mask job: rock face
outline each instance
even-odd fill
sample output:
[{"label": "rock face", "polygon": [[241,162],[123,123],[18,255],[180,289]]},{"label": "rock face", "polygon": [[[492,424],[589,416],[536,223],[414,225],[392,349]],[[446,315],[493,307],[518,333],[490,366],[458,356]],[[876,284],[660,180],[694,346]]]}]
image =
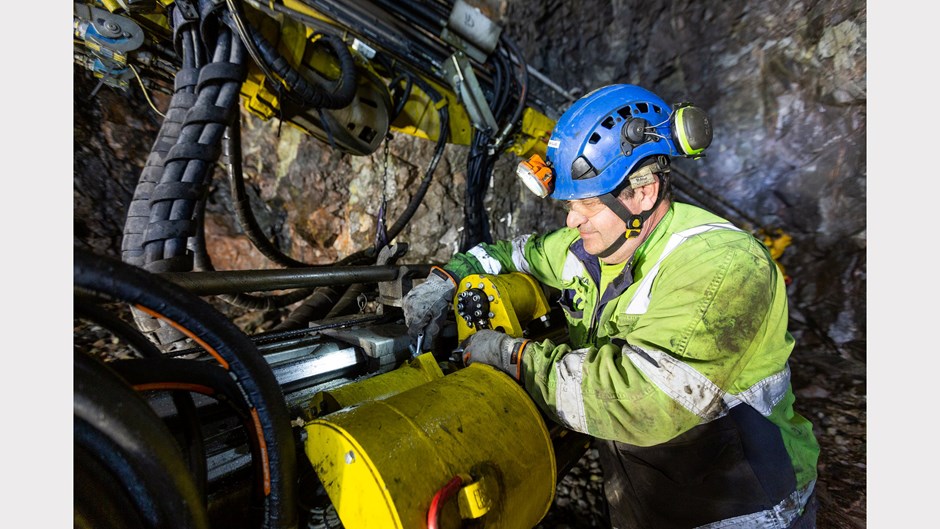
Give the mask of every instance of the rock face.
[{"label": "rock face", "polygon": [[[500,0],[487,2],[488,11],[525,55],[530,65],[576,97],[608,83],[635,83],[650,89],[669,102],[690,101],[707,111],[714,125],[714,140],[704,159],[677,161],[677,199],[703,205],[752,232],[791,237],[779,260],[790,278],[791,330],[798,342],[795,357],[814,358],[814,366],[865,362],[866,320],[866,2],[859,0],[811,2],[693,1]],[[330,263],[372,243],[383,195],[387,201],[387,224],[394,223],[415,193],[434,150],[433,142],[395,133],[387,146],[368,156],[347,155],[276,120],[265,122],[243,112],[242,127],[245,178],[259,224],[291,256],[312,263]],[[124,214],[161,120],[135,86],[126,93],[103,89],[88,99],[96,84],[86,70],[74,68],[74,244],[119,257]],[[468,147],[448,144],[423,204],[397,239],[411,245],[405,263],[445,261],[456,251],[462,228]],[[565,213],[557,203],[536,199],[516,181],[513,156],[505,155],[497,162],[484,203],[494,240],[563,225]],[[206,221],[208,250],[218,270],[275,267],[249,243],[235,219],[227,177],[220,168],[213,179]],[[571,102],[530,75],[531,95],[546,104],[546,112],[555,117]],[[811,402],[825,396],[818,376],[805,396]],[[169,99],[154,93],[155,106],[165,109]],[[857,391],[853,404],[864,410],[864,391]],[[864,485],[864,467],[851,477]],[[864,462],[864,441],[855,453]],[[815,424],[825,418],[806,414]],[[865,388],[856,379],[852,388]]]}]

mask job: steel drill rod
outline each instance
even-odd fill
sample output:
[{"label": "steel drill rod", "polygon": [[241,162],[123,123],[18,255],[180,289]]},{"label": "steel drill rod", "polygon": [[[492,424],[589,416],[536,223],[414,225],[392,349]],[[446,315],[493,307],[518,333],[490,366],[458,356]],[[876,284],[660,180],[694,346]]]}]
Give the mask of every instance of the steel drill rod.
[{"label": "steel drill rod", "polygon": [[289,289],[377,282],[397,280],[402,273],[411,277],[426,277],[433,265],[427,264],[397,266],[343,266],[231,271],[180,272],[160,273],[158,275],[197,295],[231,294]]}]

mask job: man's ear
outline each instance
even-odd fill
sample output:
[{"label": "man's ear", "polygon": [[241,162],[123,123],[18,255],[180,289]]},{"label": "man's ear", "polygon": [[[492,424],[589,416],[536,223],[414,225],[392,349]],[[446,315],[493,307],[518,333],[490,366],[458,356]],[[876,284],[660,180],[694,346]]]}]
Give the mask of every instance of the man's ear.
[{"label": "man's ear", "polygon": [[634,197],[642,212],[652,208],[656,202],[656,201],[661,183],[659,178],[655,178],[653,182],[644,186],[634,189]]}]

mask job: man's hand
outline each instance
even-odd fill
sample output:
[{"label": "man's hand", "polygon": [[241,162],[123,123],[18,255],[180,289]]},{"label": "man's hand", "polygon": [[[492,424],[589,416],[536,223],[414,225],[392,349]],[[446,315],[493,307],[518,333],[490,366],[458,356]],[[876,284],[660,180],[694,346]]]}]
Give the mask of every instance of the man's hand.
[{"label": "man's hand", "polygon": [[452,282],[432,272],[425,281],[410,290],[401,301],[408,332],[412,339],[416,339],[419,334],[424,333],[424,344],[422,348],[427,350],[432,349],[438,336],[441,332],[448,314],[451,310],[456,287]]},{"label": "man's hand", "polygon": [[465,366],[477,362],[491,365],[505,372],[517,380],[521,378],[522,355],[530,340],[519,338],[513,338],[503,333],[487,329],[481,329],[470,336],[460,345],[463,349],[463,359]]}]

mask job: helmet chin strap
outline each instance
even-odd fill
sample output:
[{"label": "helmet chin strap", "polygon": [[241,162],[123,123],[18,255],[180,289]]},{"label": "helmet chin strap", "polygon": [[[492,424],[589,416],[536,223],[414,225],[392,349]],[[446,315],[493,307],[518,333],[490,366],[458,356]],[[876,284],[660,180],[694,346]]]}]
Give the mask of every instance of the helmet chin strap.
[{"label": "helmet chin strap", "polygon": [[603,251],[596,255],[601,258],[606,258],[618,251],[629,239],[636,238],[640,233],[645,222],[662,201],[664,194],[665,185],[660,178],[660,184],[656,200],[653,206],[649,209],[637,214],[631,213],[618,198],[618,192],[607,193],[598,197],[602,203],[614,212],[619,218],[625,222],[626,228],[625,232],[621,235]]}]

